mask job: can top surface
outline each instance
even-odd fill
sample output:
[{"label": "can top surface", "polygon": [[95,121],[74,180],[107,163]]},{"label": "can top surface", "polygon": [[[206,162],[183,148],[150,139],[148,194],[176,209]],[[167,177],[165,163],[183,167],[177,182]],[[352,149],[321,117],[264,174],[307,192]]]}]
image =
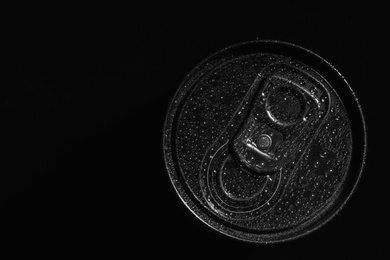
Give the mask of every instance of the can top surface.
[{"label": "can top surface", "polygon": [[167,170],[173,185],[185,205],[203,222],[221,233],[240,240],[258,243],[280,242],[300,237],[319,228],[339,212],[355,189],[362,173],[366,154],[366,129],[361,108],[355,95],[348,83],[332,65],[316,54],[296,45],[275,41],[254,41],[239,44],[226,48],[210,56],[194,68],[183,81],[172,100],[166,116],[163,137],[163,151]]}]

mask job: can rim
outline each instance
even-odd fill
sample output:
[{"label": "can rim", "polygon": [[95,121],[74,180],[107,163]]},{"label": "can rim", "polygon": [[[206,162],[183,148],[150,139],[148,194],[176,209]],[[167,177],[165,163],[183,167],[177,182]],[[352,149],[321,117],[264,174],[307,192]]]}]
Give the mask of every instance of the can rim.
[{"label": "can rim", "polygon": [[[337,215],[343,209],[347,202],[355,191],[359,183],[366,163],[367,153],[367,127],[362,108],[355,93],[343,75],[329,62],[319,55],[310,50],[299,45],[283,41],[275,40],[252,40],[231,45],[213,53],[197,64],[185,77],[179,85],[169,103],[163,127],[162,142],[162,154],[166,169],[171,183],[179,197],[187,208],[199,219],[209,227],[218,232],[229,237],[240,240],[245,242],[266,244],[279,243],[296,239],[309,234],[322,227]],[[329,69],[335,73],[348,88],[358,110],[361,122],[363,137],[363,152],[359,172],[354,180],[354,182],[346,197],[343,198],[341,204],[338,205],[334,211],[329,214],[321,216],[314,226],[305,231],[295,229],[291,232],[285,231],[279,233],[265,234],[257,235],[256,239],[253,239],[254,234],[248,234],[225,226],[209,215],[196,204],[186,191],[184,184],[179,181],[172,157],[171,136],[171,131],[173,117],[171,112],[174,108],[176,114],[178,104],[175,104],[178,97],[183,90],[182,88],[194,73],[211,60],[217,56],[235,49],[251,45],[260,45],[266,44],[271,45],[296,49],[306,53],[325,64]]]}]

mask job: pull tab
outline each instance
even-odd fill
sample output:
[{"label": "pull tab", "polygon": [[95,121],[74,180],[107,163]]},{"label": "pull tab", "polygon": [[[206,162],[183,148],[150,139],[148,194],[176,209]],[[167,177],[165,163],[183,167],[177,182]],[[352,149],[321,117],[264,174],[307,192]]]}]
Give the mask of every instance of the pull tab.
[{"label": "pull tab", "polygon": [[247,127],[244,126],[236,137],[233,142],[233,153],[240,164],[245,168],[259,175],[270,175],[279,171],[283,164],[278,160],[282,156],[278,156],[279,152],[277,148],[283,140],[283,135],[274,129],[270,128],[263,124],[254,123],[255,119],[250,119],[253,120]]}]

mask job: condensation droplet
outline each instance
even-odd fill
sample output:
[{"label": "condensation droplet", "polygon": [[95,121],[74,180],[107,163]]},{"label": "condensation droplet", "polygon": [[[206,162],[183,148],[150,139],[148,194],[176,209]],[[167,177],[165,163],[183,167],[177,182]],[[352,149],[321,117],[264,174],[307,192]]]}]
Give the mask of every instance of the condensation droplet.
[{"label": "condensation droplet", "polygon": [[333,169],[327,169],[325,172],[325,177],[329,177],[334,171]]},{"label": "condensation droplet", "polygon": [[325,111],[322,110],[318,111],[318,117],[321,118],[323,117],[324,113],[324,112]]},{"label": "condensation droplet", "polygon": [[318,162],[317,160],[314,164],[314,168],[318,168],[320,164],[319,160]]},{"label": "condensation droplet", "polygon": [[320,152],[319,156],[324,159],[328,157],[329,153],[329,152],[325,150],[321,152]]},{"label": "condensation droplet", "polygon": [[303,184],[303,183],[305,179],[306,178],[302,175],[303,176],[300,176],[298,180],[299,184]]},{"label": "condensation droplet", "polygon": [[328,122],[325,126],[325,129],[328,130],[330,126],[330,124]]}]

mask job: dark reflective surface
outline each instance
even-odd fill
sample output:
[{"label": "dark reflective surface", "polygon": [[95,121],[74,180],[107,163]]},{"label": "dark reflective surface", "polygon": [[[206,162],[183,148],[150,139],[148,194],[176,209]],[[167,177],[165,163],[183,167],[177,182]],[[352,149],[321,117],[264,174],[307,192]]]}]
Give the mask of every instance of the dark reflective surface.
[{"label": "dark reflective surface", "polygon": [[[291,1],[268,1],[241,11],[226,13],[221,10],[211,13],[190,11],[189,7],[159,8],[109,8],[107,3],[99,10],[95,6],[44,6],[4,8],[1,59],[4,75],[0,90],[1,131],[2,135],[0,169],[1,259],[41,257],[53,258],[81,256],[112,259],[116,256],[134,258],[157,255],[172,259],[263,259],[383,259],[387,252],[385,233],[388,191],[386,178],[388,144],[387,139],[388,97],[386,93],[386,66],[381,67],[385,62],[386,46],[382,46],[386,23],[378,21],[387,16],[379,13],[386,9],[376,5],[340,2],[335,5],[319,2],[308,4]],[[255,39],[274,39],[295,43],[311,50],[327,59],[346,77],[359,99],[367,122],[369,147],[366,168],[358,187],[341,212],[323,227],[307,236],[287,242],[268,245],[244,243],[221,234],[208,227],[186,208],[172,186],[162,154],[162,136],[164,121],[171,99],[184,77],[204,58],[226,46]],[[264,174],[244,175],[259,182],[243,180],[257,185],[245,190],[236,189],[233,182],[224,181],[223,187],[230,190],[233,198],[249,198],[265,185]],[[336,89],[346,107],[355,100],[348,99],[342,89]],[[356,129],[353,114],[347,111],[352,129]],[[274,134],[270,150],[278,142]],[[323,68],[314,68],[326,78]],[[256,15],[249,15],[248,9],[254,10]],[[297,101],[294,94],[291,104]],[[237,179],[245,177],[238,174]]]}]

